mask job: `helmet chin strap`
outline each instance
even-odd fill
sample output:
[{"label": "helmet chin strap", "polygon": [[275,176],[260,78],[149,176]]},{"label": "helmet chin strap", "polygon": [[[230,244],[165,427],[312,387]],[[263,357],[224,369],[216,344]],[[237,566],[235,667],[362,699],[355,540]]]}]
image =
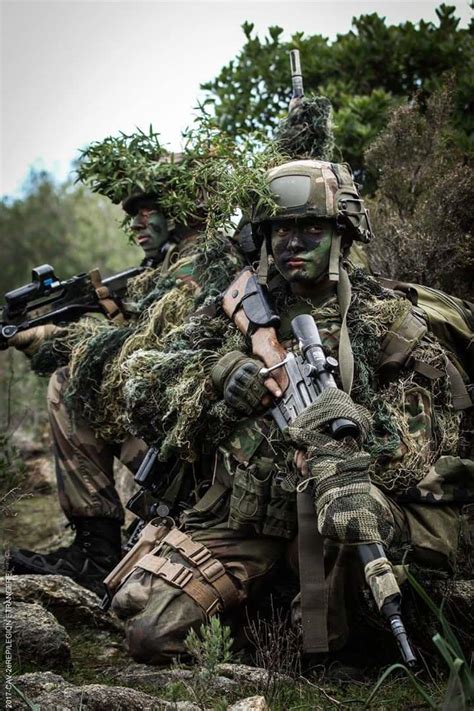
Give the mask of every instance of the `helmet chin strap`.
[{"label": "helmet chin strap", "polygon": [[337,284],[337,293],[341,316],[341,327],[339,343],[338,356],[341,380],[344,392],[350,394],[353,382],[354,366],[354,358],[347,325],[347,316],[351,301],[351,283],[348,275],[343,265],[341,257],[341,235],[336,233],[332,235],[329,263],[329,280]]},{"label": "helmet chin strap", "polygon": [[260,254],[260,258],[258,267],[257,272],[257,280],[259,284],[263,285],[267,284],[269,268],[268,250],[267,248],[266,239],[264,238],[261,249]]}]

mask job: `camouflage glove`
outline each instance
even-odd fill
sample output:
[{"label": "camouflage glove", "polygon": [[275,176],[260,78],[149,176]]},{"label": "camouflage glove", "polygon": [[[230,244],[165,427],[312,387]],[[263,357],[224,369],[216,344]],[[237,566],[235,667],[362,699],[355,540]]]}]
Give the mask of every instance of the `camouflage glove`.
[{"label": "camouflage glove", "polygon": [[31,358],[39,349],[44,341],[62,333],[66,330],[53,324],[45,324],[19,332],[8,340],[8,347],[12,346]]},{"label": "camouflage glove", "polygon": [[238,351],[232,351],[221,358],[212,369],[211,376],[214,384],[219,391],[223,393],[224,401],[232,408],[243,414],[251,415],[262,408],[262,400],[268,395],[268,391],[258,373],[264,364],[260,361],[252,358]]},{"label": "camouflage glove", "polygon": [[336,441],[323,431],[330,421],[339,417],[349,418],[358,424],[362,441],[370,429],[370,415],[366,409],[355,404],[347,394],[340,390],[329,389],[322,392],[313,405],[300,415],[289,428],[289,435],[298,446],[307,448],[307,463],[310,474],[299,486],[311,485],[313,490],[319,530],[322,535],[339,543],[350,544],[376,542],[388,545],[394,537],[394,524],[390,514],[371,493],[371,485],[368,469],[371,460],[369,455],[361,450],[359,443],[352,438]]}]

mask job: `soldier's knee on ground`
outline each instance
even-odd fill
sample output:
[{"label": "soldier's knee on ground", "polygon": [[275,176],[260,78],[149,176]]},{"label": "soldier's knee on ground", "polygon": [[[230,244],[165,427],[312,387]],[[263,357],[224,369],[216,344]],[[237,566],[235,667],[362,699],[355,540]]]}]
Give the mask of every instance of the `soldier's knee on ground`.
[{"label": "soldier's knee on ground", "polygon": [[142,570],[136,570],[115,595],[112,606],[117,615],[125,620],[126,639],[129,652],[135,661],[151,664],[169,663],[172,659],[185,654],[185,639],[191,627],[197,630],[206,620],[206,615],[200,606],[184,592],[162,579],[154,577]]},{"label": "soldier's knee on ground", "polygon": [[114,596],[112,606],[117,615],[126,621],[126,634],[130,653],[135,660],[150,663],[164,663],[185,653],[185,638],[191,628],[198,629],[214,614],[234,608],[242,603],[245,596],[236,578],[229,573],[224,565],[203,545],[177,529],[171,529],[155,549],[138,560],[133,570],[118,589]]}]

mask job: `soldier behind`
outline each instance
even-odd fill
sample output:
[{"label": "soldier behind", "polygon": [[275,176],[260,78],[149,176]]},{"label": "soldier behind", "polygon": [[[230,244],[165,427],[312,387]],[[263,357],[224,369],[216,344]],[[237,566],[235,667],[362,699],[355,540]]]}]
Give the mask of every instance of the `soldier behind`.
[{"label": "soldier behind", "polygon": [[[120,433],[116,440],[104,439],[94,426],[83,417],[73,416],[64,401],[69,383],[69,366],[56,370],[50,379],[47,400],[57,464],[58,491],[61,507],[76,533],[72,544],[46,554],[13,549],[10,558],[12,571],[16,573],[57,574],[69,576],[82,585],[102,595],[103,591],[102,580],[121,558],[121,527],[124,521],[123,507],[114,484],[113,465],[115,456],[132,471],[136,472],[148,448],[141,439]],[[152,300],[155,284],[166,282],[166,290],[160,295],[183,285],[191,291],[198,288],[193,278],[195,259],[193,248],[205,225],[205,213],[202,201],[196,198],[191,217],[183,225],[167,216],[160,206],[160,199],[165,188],[161,182],[155,192],[149,180],[146,192],[133,188],[122,202],[122,207],[131,219],[131,230],[135,241],[145,252],[144,264],[151,269],[138,277],[142,301],[150,294],[147,305],[156,305],[159,295]],[[45,339],[59,335],[64,340],[64,330],[53,326],[45,326],[19,334],[10,342],[29,356],[34,356]],[[137,324],[142,313],[137,311],[136,298],[125,302],[120,326]],[[160,159],[160,163],[178,164],[183,154],[173,154]],[[241,268],[241,262],[235,259],[235,270]],[[155,324],[154,331],[157,336],[159,325]],[[172,188],[176,191],[176,180]]]},{"label": "soldier behind", "polygon": [[[157,664],[184,653],[186,633],[216,613],[239,628],[246,603],[257,602],[263,585],[271,580],[281,560],[288,558],[296,574],[299,565],[295,547],[307,533],[300,529],[296,511],[296,487],[309,489],[315,506],[310,517],[324,540],[323,603],[311,630],[304,629],[308,651],[338,650],[347,643],[351,613],[363,582],[361,564],[353,552],[359,543],[383,543],[391,561],[398,564],[407,550],[407,561],[449,576],[472,575],[467,569],[472,532],[473,464],[461,447],[459,426],[470,403],[459,372],[455,377],[446,350],[429,334],[421,314],[413,312],[411,304],[350,265],[346,259],[352,240],[368,241],[372,234],[367,214],[347,165],[320,161],[295,161],[271,170],[268,178],[280,208],[276,218],[255,214],[253,223],[263,242],[258,281],[267,283],[280,317],[277,338],[286,347],[295,346],[289,322],[298,314],[310,313],[318,324],[326,352],[338,356],[347,412],[324,412],[318,400],[306,411],[312,414],[289,429],[291,442],[262,411],[269,402],[269,392],[278,399],[285,387],[279,369],[263,385],[259,370],[269,362],[260,360],[250,350],[266,335],[255,324],[249,332],[248,350],[227,352],[212,369],[212,380],[228,405],[241,416],[231,435],[219,441],[219,431],[214,432],[213,486],[188,514],[182,531],[167,528],[158,521],[148,529],[131,560],[109,578],[114,610],[124,621],[131,655],[138,661]],[[335,444],[326,434],[324,423],[345,415],[358,419],[364,438]],[[242,293],[236,280],[225,295],[224,307],[242,327]],[[311,582],[312,567],[302,564],[299,571],[302,593]],[[456,410],[453,406],[453,380],[456,384]],[[293,611],[298,619],[299,598]],[[226,318],[218,312],[215,320]],[[315,548],[316,537],[308,545]]]}]

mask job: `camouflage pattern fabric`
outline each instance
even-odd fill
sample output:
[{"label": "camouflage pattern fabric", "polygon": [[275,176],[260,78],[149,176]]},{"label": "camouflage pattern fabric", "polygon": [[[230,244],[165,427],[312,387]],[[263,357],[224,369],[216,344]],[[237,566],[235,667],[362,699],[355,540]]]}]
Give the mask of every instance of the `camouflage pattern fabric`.
[{"label": "camouflage pattern fabric", "polygon": [[[186,591],[186,587],[138,566],[117,591],[113,601],[113,610],[124,621],[128,649],[135,661],[153,664],[168,663],[186,652],[184,642],[189,629],[196,628],[210,618]],[[236,586],[236,597],[228,604],[221,602],[211,614],[219,614],[224,623],[231,626],[234,636],[242,643],[243,612],[247,605],[262,605],[262,595],[281,575],[281,565],[285,565],[285,580],[289,583],[288,566],[297,580],[299,574],[296,539],[286,544],[284,539],[230,529],[223,523],[203,530],[188,531],[190,541],[203,544],[223,567]],[[465,552],[467,537],[474,529],[458,506],[436,508],[413,504],[402,508],[372,485],[370,497],[378,503],[395,534],[387,554],[395,562],[400,562],[405,548],[410,546],[409,562],[440,570],[453,576],[467,573]],[[329,648],[335,650],[342,648],[347,641],[353,615],[357,614],[361,588],[364,584],[362,568],[352,546],[339,545],[327,540],[324,553],[329,604],[328,622]],[[191,571],[193,580],[208,585],[199,569],[174,549],[165,546],[154,554]],[[293,617],[298,621],[297,602]]]},{"label": "camouflage pattern fabric", "polygon": [[[473,475],[471,465],[455,453],[457,440],[442,444],[442,408],[438,403],[439,382],[407,370],[397,382],[401,397],[393,397],[391,385],[383,384],[375,395],[387,405],[387,412],[396,413],[394,434],[378,428],[370,443],[371,465],[364,470],[363,494],[373,507],[373,517],[385,527],[378,538],[390,543],[386,551],[392,563],[409,562],[456,578],[472,576],[472,548],[474,513],[465,506]],[[223,602],[211,613],[221,615],[224,622],[242,626],[242,605],[258,602],[261,588],[276,569],[279,561],[288,559],[297,574],[297,561],[292,553],[297,532],[293,462],[293,454],[300,441],[286,441],[269,418],[261,416],[242,419],[231,435],[221,442],[214,454],[213,479],[224,492],[212,506],[195,506],[187,512],[184,528],[193,542],[203,542],[234,580],[240,594],[238,604],[228,606]],[[148,569],[138,567],[119,589],[114,599],[114,609],[126,622],[126,634],[130,651],[136,660],[158,663],[184,653],[184,639],[189,628],[196,627],[207,618],[205,611],[183,588]],[[334,538],[325,543],[325,564],[329,598],[329,649],[341,648],[346,642],[353,612],[364,584],[361,566],[350,543],[360,539],[360,528],[355,537],[346,535],[351,527],[344,525],[342,531],[324,531]],[[324,346],[329,352],[337,347],[339,319],[333,296],[327,293],[317,305],[302,301],[293,303],[283,315],[279,336],[282,341],[289,338],[288,323],[296,313],[312,312],[319,326]],[[379,470],[390,471],[388,481],[404,468],[408,456],[416,463],[418,477],[414,487],[384,488],[374,485]],[[159,553],[171,562],[190,566],[176,551],[163,550]],[[344,487],[352,484],[354,466],[352,461],[347,473],[340,465],[339,474],[344,476]],[[349,515],[362,504],[357,498],[360,492],[349,492]],[[380,341],[393,321],[387,320],[380,334]],[[203,583],[199,571],[192,569],[192,578]],[[353,397],[357,404],[361,393],[356,387]],[[360,326],[365,329],[367,322],[361,315]],[[433,446],[436,436],[443,446]],[[391,447],[385,446],[391,435]]]},{"label": "camouflage pattern fabric", "polygon": [[137,471],[148,448],[143,441],[131,437],[120,445],[113,446],[96,437],[92,429],[86,424],[72,419],[64,404],[63,394],[68,382],[68,367],[54,372],[49,382],[47,398],[49,415],[57,461],[56,469],[60,504],[69,519],[76,517],[101,517],[124,521],[123,508],[114,485],[113,468],[115,456],[133,472]]},{"label": "camouflage pattern fabric", "polygon": [[[114,596],[112,609],[124,621],[128,649],[132,657],[137,661],[154,664],[169,663],[175,658],[185,653],[184,639],[191,628],[197,629],[209,617],[198,603],[180,586],[179,579],[174,584],[155,573],[137,567]],[[250,599],[258,600],[263,587],[276,571],[278,562],[284,556],[287,544],[280,539],[243,534],[223,526],[193,532],[190,537],[193,542],[203,544],[210,552],[214,560],[222,564],[235,590],[231,604],[220,603],[217,609],[220,613],[224,622],[234,628],[234,637],[241,636],[232,620],[241,625],[244,606]],[[210,585],[197,566],[177,551],[165,546],[163,550],[156,551],[155,556],[162,555],[170,562],[182,566],[192,573],[192,580],[202,584],[206,590]]]}]

